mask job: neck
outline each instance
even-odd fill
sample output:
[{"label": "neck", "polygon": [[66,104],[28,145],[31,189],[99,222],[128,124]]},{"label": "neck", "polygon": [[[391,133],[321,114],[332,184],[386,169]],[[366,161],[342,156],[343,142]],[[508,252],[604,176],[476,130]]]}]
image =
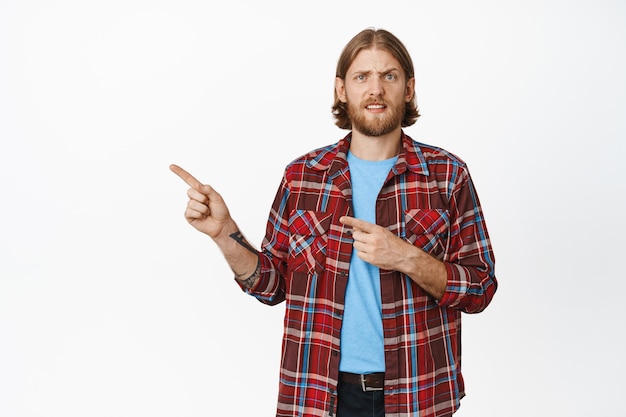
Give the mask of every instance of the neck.
[{"label": "neck", "polygon": [[388,159],[398,155],[401,149],[401,128],[399,127],[391,133],[381,136],[367,136],[356,130],[353,130],[350,148],[351,153],[360,159],[366,160],[375,161]]}]

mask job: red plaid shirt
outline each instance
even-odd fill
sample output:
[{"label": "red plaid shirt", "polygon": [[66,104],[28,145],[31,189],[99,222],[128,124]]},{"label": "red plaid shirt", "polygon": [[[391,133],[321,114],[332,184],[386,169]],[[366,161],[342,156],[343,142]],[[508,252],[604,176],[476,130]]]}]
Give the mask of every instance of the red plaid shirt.
[{"label": "red plaid shirt", "polygon": [[[385,415],[431,417],[452,415],[464,394],[464,384],[461,372],[461,312],[474,313],[482,311],[491,301],[497,286],[494,270],[494,257],[476,192],[464,161],[442,149],[418,143],[403,133],[403,148],[379,195],[376,208],[377,223],[444,262],[448,273],[447,290],[438,302],[408,277],[396,271],[380,270],[385,357]],[[338,220],[343,215],[353,215],[349,169],[346,158],[351,138],[349,134],[336,144],[310,152],[288,165],[271,210],[262,247],[261,278],[249,293],[270,306],[286,300],[277,416],[334,416],[336,412],[341,330],[345,293],[353,241]]]}]

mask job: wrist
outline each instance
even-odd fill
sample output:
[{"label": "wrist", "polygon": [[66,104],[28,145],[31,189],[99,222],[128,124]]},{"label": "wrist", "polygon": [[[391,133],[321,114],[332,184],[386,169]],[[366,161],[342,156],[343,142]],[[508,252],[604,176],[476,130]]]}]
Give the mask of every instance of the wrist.
[{"label": "wrist", "polygon": [[428,293],[437,299],[440,299],[446,291],[447,283],[447,269],[444,262],[434,257],[418,247],[413,247],[414,249],[410,254],[405,264],[407,267],[407,272],[403,272],[407,275]]},{"label": "wrist", "polygon": [[239,231],[237,224],[231,219],[229,219],[215,236],[211,236],[212,240],[219,246],[227,245],[231,243],[232,241],[231,235]]}]

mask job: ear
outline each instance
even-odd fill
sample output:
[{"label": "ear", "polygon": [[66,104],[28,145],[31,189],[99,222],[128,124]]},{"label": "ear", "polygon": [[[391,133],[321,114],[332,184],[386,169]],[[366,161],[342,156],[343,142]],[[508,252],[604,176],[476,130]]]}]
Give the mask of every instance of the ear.
[{"label": "ear", "polygon": [[405,96],[405,100],[407,103],[411,101],[414,97],[415,91],[415,78],[410,78],[407,82]]},{"label": "ear", "polygon": [[345,88],[345,84],[344,80],[339,77],[336,77],[335,82],[335,88],[336,94],[338,98],[341,102],[346,103],[347,101]]}]

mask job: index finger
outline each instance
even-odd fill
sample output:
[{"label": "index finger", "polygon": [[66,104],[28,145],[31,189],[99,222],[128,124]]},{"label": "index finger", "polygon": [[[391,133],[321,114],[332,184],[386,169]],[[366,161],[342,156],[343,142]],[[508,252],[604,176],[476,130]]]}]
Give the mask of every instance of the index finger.
[{"label": "index finger", "polygon": [[192,175],[182,168],[172,163],[169,167],[172,172],[174,173],[184,181],[191,187],[196,189],[201,187],[202,184]]},{"label": "index finger", "polygon": [[343,216],[338,220],[344,225],[352,227],[367,232],[371,232],[373,226],[377,226],[373,224],[364,220],[348,216]]}]

